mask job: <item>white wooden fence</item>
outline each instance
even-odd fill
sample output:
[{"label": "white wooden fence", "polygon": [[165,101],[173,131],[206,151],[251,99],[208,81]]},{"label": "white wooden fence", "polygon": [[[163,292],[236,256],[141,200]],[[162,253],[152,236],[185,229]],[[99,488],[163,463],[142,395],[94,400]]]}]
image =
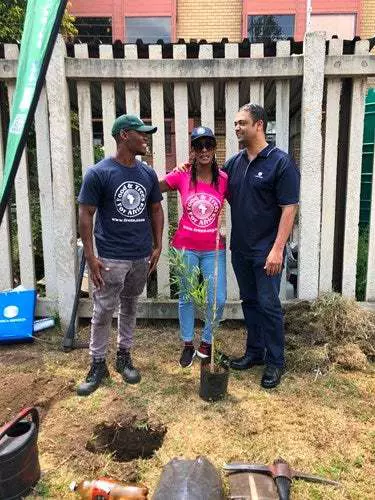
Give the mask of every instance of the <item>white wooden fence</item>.
[{"label": "white wooden fence", "polygon": [[[364,101],[368,76],[375,75],[375,57],[370,55],[367,41],[357,41],[354,55],[343,55],[343,41],[331,39],[327,56],[324,33],[311,33],[306,36],[303,55],[291,55],[289,41],[278,41],[276,57],[264,57],[263,44],[251,44],[250,57],[240,57],[238,44],[225,44],[225,58],[213,58],[212,45],[200,45],[198,59],[186,59],[186,45],[174,45],[172,59],[163,59],[160,45],[149,45],[149,59],[137,59],[137,46],[125,45],[125,59],[113,59],[112,46],[100,45],[100,58],[89,58],[87,45],[75,45],[75,58],[67,57],[64,42],[60,37],[56,44],[35,118],[46,294],[38,299],[38,310],[41,315],[57,309],[64,327],[68,323],[74,296],[77,267],[77,233],[73,178],[71,111],[68,82],[75,81],[79,123],[80,151],[83,169],[93,163],[92,95],[89,82],[100,82],[105,154],[114,153],[115,145],[110,132],[116,112],[115,81],[125,82],[124,102],[127,112],[140,114],[140,82],[150,83],[150,117],[159,131],[153,138],[153,165],[159,177],[165,175],[164,91],[163,84],[169,81],[174,87],[175,144],[177,163],[185,161],[189,153],[188,130],[189,109],[188,82],[198,82],[200,86],[200,122],[215,128],[214,85],[224,81],[225,89],[220,105],[225,111],[225,156],[230,157],[238,148],[233,122],[240,103],[240,83],[248,82],[250,90],[246,100],[263,104],[267,82],[275,81],[276,144],[288,150],[290,134],[290,95],[293,82],[302,81],[301,118],[296,127],[300,129],[301,203],[299,217],[299,263],[298,298],[313,299],[322,291],[331,291],[334,252],[336,182],[341,84],[344,77],[353,79],[346,193],[346,202],[342,272],[342,293],[350,297],[355,297]],[[35,277],[26,156],[23,155],[15,185],[21,284],[30,287],[35,286]],[[139,315],[145,317],[177,317],[176,303],[170,300],[168,259],[165,253],[160,260],[158,271],[158,296],[154,299],[142,298]],[[12,263],[8,220],[0,228],[0,285],[2,289],[12,287]],[[18,50],[16,46],[5,45],[5,60],[0,60],[0,79],[6,82],[10,102],[14,90]],[[375,302],[375,207],[373,202],[372,210],[366,300]],[[238,291],[228,253],[228,300],[226,317],[240,317]],[[90,314],[90,299],[84,299],[79,310],[82,317]],[[166,253],[168,247],[168,219],[162,242]],[[0,160],[2,169],[4,145],[0,142]],[[227,209],[227,226],[230,227],[230,213]],[[322,136],[322,115],[326,118]],[[375,175],[373,181],[373,200],[375,197]],[[167,199],[162,203],[167,214]]]}]

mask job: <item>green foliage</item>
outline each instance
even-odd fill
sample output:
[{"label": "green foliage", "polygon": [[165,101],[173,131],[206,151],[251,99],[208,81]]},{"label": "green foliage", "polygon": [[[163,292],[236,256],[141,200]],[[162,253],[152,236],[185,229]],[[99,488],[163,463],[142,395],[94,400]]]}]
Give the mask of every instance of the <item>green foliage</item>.
[{"label": "green foliage", "polygon": [[365,295],[367,279],[367,264],[368,254],[369,234],[369,230],[368,225],[364,227],[360,228],[358,246],[357,263],[356,286],[356,296],[357,300],[361,301],[365,301]]},{"label": "green foliage", "polygon": [[76,36],[78,35],[78,31],[74,24],[75,20],[75,17],[69,13],[69,10],[71,6],[71,2],[68,2],[64,14],[62,21],[60,30],[65,40],[71,40]]},{"label": "green foliage", "polygon": [[[23,26],[26,12],[27,0],[0,0],[0,42],[11,43],[20,42],[22,37]],[[70,15],[68,11],[70,5],[69,1],[64,14],[61,25],[61,32],[65,39],[68,40],[74,38],[78,33],[78,32],[74,25],[75,20],[74,16]]]},{"label": "green foliage", "polygon": [[193,302],[196,309],[206,315],[207,315],[208,279],[201,279],[200,271],[198,266],[194,266],[192,270],[189,269],[184,259],[183,251],[170,248],[169,253],[169,257],[171,269],[171,286],[176,287],[179,295],[183,296],[184,300]]},{"label": "green foliage", "polygon": [[0,40],[3,42],[15,42],[21,40],[22,30],[24,21],[26,2],[26,0],[2,0],[0,3]]}]

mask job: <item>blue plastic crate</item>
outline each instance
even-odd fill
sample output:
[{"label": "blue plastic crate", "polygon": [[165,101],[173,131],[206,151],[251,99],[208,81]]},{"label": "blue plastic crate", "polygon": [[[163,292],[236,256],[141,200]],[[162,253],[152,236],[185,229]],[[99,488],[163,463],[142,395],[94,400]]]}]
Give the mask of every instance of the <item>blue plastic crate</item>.
[{"label": "blue plastic crate", "polygon": [[34,314],[36,302],[36,290],[32,289],[28,290],[15,290],[4,291],[0,292],[0,343],[25,342],[32,341]]}]

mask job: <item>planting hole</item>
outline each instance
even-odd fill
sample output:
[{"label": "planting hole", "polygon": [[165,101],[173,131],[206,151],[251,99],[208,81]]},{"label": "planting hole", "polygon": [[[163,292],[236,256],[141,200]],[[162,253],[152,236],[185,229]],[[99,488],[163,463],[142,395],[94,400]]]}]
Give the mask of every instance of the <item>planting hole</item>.
[{"label": "planting hole", "polygon": [[95,426],[93,436],[86,444],[86,449],[94,453],[112,453],[115,461],[122,462],[126,462],[138,458],[151,458],[156,450],[161,447],[167,430],[163,424],[157,421],[131,414],[127,414],[121,416],[111,423],[107,422],[103,422]]}]

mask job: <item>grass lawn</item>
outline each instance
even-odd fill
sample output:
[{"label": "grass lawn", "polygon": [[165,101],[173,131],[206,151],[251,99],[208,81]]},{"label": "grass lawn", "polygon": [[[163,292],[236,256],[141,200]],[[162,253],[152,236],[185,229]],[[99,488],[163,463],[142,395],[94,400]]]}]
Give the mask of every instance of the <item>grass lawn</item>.
[{"label": "grass lawn", "polygon": [[[88,350],[77,350],[67,354],[60,351],[61,337],[58,331],[43,332],[34,344],[2,347],[0,351],[0,423],[8,420],[25,405],[34,404],[40,408],[42,419],[39,441],[40,462],[44,474],[33,495],[40,498],[75,498],[68,488],[71,481],[108,475],[120,479],[142,481],[153,492],[164,465],[175,456],[194,457],[205,454],[219,470],[225,462],[238,461],[269,463],[281,455],[295,468],[340,481],[342,489],[298,481],[293,484],[292,499],[373,499],[375,488],[375,388],[374,365],[363,371],[345,372],[336,368],[317,376],[316,372],[287,372],[279,388],[268,392],[259,386],[262,368],[258,367],[241,373],[231,372],[228,397],[219,403],[206,403],[199,398],[199,361],[195,361],[192,368],[183,371],[178,365],[180,344],[177,338],[177,324],[156,322],[141,325],[137,330],[134,360],[144,376],[138,386],[126,386],[114,369],[115,337],[114,332],[108,362],[112,377],[111,381],[88,398],[80,398],[75,395],[75,385],[85,377],[89,362]],[[110,453],[95,454],[85,449],[97,423],[117,421],[132,411],[141,418],[160,421],[167,429],[162,446],[148,459],[141,458],[128,462],[117,462]],[[244,330],[239,324],[224,324],[220,331],[223,351],[231,355],[242,354]],[[88,339],[89,326],[80,330],[80,339]]]}]

